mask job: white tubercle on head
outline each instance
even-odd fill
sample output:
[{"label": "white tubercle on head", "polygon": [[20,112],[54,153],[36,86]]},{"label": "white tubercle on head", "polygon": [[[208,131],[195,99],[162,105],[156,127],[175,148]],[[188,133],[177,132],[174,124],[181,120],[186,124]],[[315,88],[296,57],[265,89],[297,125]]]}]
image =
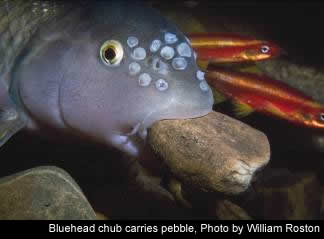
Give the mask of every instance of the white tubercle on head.
[{"label": "white tubercle on head", "polygon": [[168,84],[164,79],[160,79],[156,81],[155,84],[156,88],[160,91],[164,91],[168,89]]},{"label": "white tubercle on head", "polygon": [[169,46],[166,46],[162,48],[160,54],[164,59],[168,60],[173,58],[175,54],[175,52],[173,48]]},{"label": "white tubercle on head", "polygon": [[177,51],[180,56],[185,57],[191,57],[192,53],[191,55],[191,50],[188,44],[183,42],[184,43],[180,43],[177,47]]},{"label": "white tubercle on head", "polygon": [[130,75],[134,75],[138,74],[141,70],[141,66],[136,62],[132,62],[131,64],[130,62],[129,69],[129,73]]},{"label": "white tubercle on head", "polygon": [[196,75],[197,79],[201,81],[205,79],[205,72],[198,70],[196,73]]},{"label": "white tubercle on head", "polygon": [[139,42],[137,38],[133,36],[129,36],[131,37],[128,37],[127,42],[128,46],[132,48],[138,45]]},{"label": "white tubercle on head", "polygon": [[160,58],[157,57],[153,59],[152,66],[153,70],[158,72],[159,74],[166,75],[169,73],[169,68],[168,64],[167,64],[160,59]]},{"label": "white tubercle on head", "polygon": [[156,39],[157,40],[153,40],[150,46],[150,51],[153,52],[157,52],[160,48],[162,44],[162,42],[160,40]]},{"label": "white tubercle on head", "polygon": [[135,48],[132,54],[132,58],[136,60],[144,60],[146,57],[146,51],[145,49],[141,47],[136,47],[138,48]]},{"label": "white tubercle on head", "polygon": [[164,37],[166,43],[168,44],[172,44],[178,41],[178,39],[176,35],[171,33],[167,32]]},{"label": "white tubercle on head", "polygon": [[204,91],[208,91],[209,89],[209,87],[207,83],[205,82],[207,81],[202,81],[202,83],[201,81],[199,85],[201,90]]},{"label": "white tubercle on head", "polygon": [[175,70],[184,70],[187,66],[187,62],[185,58],[181,57],[176,57],[178,58],[174,58],[172,61],[172,65]]},{"label": "white tubercle on head", "polygon": [[150,75],[147,73],[142,73],[139,77],[138,79],[139,85],[144,87],[150,85],[152,79]]}]

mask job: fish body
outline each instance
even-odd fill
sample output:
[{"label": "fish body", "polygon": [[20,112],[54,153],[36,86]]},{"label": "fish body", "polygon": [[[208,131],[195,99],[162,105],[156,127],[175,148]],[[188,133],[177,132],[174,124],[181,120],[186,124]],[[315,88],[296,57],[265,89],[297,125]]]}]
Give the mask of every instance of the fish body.
[{"label": "fish body", "polygon": [[265,60],[272,58],[276,55],[270,52],[270,48],[266,45],[262,44],[257,44],[255,45],[239,46],[214,48],[214,47],[209,48],[203,47],[199,48],[199,47],[194,48],[197,54],[198,59],[202,61],[207,61],[210,63],[227,63],[234,62],[232,63],[239,62],[251,62]]},{"label": "fish body", "polygon": [[252,37],[244,36],[239,34],[229,33],[189,33],[188,36],[191,42],[191,43],[194,48],[205,47],[235,47],[242,46],[255,45],[267,43],[267,41],[256,39]]},{"label": "fish body", "polygon": [[69,1],[1,0],[0,5],[0,20],[1,52],[0,75],[0,145],[4,144],[10,137],[20,130],[25,129],[40,131],[45,126],[63,133],[83,136],[86,139],[103,143],[117,148],[133,156],[139,156],[145,146],[144,141],[138,144],[138,138],[145,139],[147,130],[154,122],[164,119],[175,119],[199,117],[209,113],[212,109],[213,101],[212,93],[206,82],[197,78],[198,67],[194,58],[192,48],[183,33],[156,11],[138,2],[130,1]]},{"label": "fish body", "polygon": [[273,42],[262,40],[260,40],[253,38],[236,34],[224,33],[198,33],[196,34],[189,34],[189,38],[193,47],[197,54],[198,59],[202,61],[207,61],[213,63],[239,62],[258,61],[265,60],[276,57],[283,53],[283,50]]},{"label": "fish body", "polygon": [[238,111],[238,115],[244,115],[249,111],[253,110],[257,111],[284,119],[296,124],[318,129],[324,129],[324,107],[316,101],[297,90],[281,82],[272,79],[264,75],[262,76],[245,72],[235,72],[218,67],[210,67],[208,71],[205,75],[207,82],[218,91],[226,97],[234,100],[236,104],[241,104],[240,110]]}]

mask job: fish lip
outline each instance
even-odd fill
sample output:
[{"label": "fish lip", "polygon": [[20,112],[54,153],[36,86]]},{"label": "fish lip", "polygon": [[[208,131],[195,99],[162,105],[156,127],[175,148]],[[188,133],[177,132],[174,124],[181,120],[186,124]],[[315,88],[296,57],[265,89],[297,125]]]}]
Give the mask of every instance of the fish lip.
[{"label": "fish lip", "polygon": [[[145,129],[151,128],[153,124],[159,121],[168,120],[178,120],[193,119],[203,117],[213,111],[211,106],[210,108],[200,109],[199,112],[195,113],[194,112],[186,115],[184,112],[183,116],[168,116],[168,109],[156,111],[153,112],[147,116],[145,118],[140,124],[138,131],[147,130]],[[156,115],[159,115],[158,119],[157,117],[156,119]],[[161,117],[160,116],[164,114],[166,115]]]}]

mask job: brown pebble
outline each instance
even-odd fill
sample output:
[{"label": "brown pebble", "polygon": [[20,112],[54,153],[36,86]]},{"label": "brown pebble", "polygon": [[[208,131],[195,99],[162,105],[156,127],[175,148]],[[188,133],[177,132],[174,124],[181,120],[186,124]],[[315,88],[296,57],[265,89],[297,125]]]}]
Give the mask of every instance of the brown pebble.
[{"label": "brown pebble", "polygon": [[37,167],[6,177],[0,179],[0,219],[11,220],[92,220],[96,219],[96,214],[83,193],[76,183],[66,171],[56,167]]},{"label": "brown pebble", "polygon": [[236,194],[242,192],[247,189],[255,172],[267,164],[270,157],[270,147],[266,136],[261,132],[237,120],[220,113],[212,112],[203,117],[193,119],[177,120],[167,120],[156,122],[149,131],[148,137],[148,141],[155,152],[173,175],[176,178],[181,182],[207,192],[222,192],[232,194]]}]

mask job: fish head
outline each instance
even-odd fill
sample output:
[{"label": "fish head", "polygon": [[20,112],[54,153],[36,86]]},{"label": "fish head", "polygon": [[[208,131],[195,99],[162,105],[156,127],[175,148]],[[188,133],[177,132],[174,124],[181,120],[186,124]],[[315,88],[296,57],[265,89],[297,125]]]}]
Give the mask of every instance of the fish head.
[{"label": "fish head", "polygon": [[[77,17],[68,17],[66,22],[60,26],[64,29],[64,33],[59,29],[54,31],[59,32],[58,36],[50,38],[56,43],[39,50],[48,53],[42,53],[38,58],[39,65],[34,64],[35,71],[44,71],[44,78],[54,77],[47,84],[59,81],[58,106],[64,124],[86,135],[115,144],[121,143],[126,138],[121,138],[149,128],[154,122],[165,119],[180,119],[200,117],[212,111],[213,99],[211,91],[196,63],[193,52],[188,39],[175,26],[170,23],[156,11],[141,4],[135,4],[129,1],[108,2],[100,1],[94,3],[77,13],[73,13]],[[56,64],[45,64],[50,59],[55,59]],[[72,27],[68,27],[73,21],[77,22]],[[29,77],[35,78],[35,75]]]},{"label": "fish head", "polygon": [[285,53],[279,46],[274,43],[267,41],[266,41],[259,44],[251,45],[244,47],[242,53],[242,58],[247,60],[256,61],[266,60],[268,59],[277,57],[284,53]]},{"label": "fish head", "polygon": [[[81,88],[80,93],[87,98],[81,100],[77,100],[76,104],[81,108],[85,106],[98,124],[102,124],[103,129],[108,126],[112,131],[124,134],[128,133],[139,123],[143,129],[151,126],[154,121],[165,119],[173,119],[197,117],[207,114],[211,111],[213,102],[211,91],[203,78],[199,76],[200,72],[196,64],[193,52],[188,40],[179,30],[154,11],[141,5],[125,3],[119,3],[115,5],[102,4],[100,8],[95,8],[96,16],[96,22],[86,30],[88,37],[76,44],[72,53],[79,60],[74,63],[73,78],[78,80]],[[114,13],[109,13],[110,9],[114,9]],[[70,89],[67,93],[75,89]],[[100,105],[100,109],[95,108]]]},{"label": "fish head", "polygon": [[307,121],[306,125],[307,124],[313,128],[322,129],[324,129],[324,109],[320,109],[322,110],[317,110],[317,111],[311,114],[310,115],[306,120]]},{"label": "fish head", "polygon": [[295,122],[310,128],[317,129],[324,129],[324,110],[321,106],[321,105],[316,102],[312,102],[312,108],[302,108],[297,112],[292,115],[291,118]]}]

